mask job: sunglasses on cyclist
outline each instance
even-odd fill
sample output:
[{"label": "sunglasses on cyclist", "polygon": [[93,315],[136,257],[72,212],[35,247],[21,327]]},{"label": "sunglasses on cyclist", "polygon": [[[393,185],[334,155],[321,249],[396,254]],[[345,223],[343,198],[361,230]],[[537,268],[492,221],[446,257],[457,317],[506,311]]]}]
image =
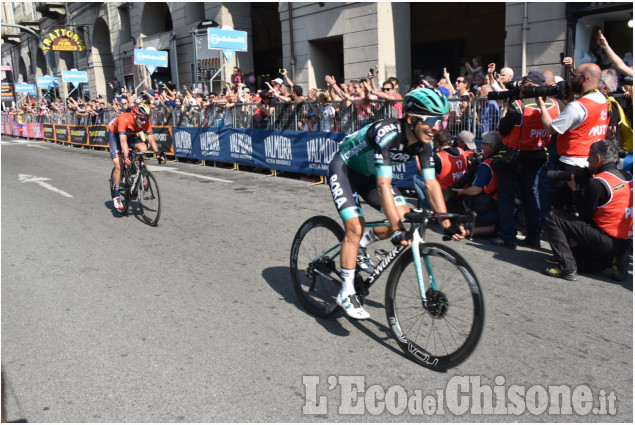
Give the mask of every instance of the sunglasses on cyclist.
[{"label": "sunglasses on cyclist", "polygon": [[136,118],[140,120],[142,122],[148,121],[147,120],[148,118],[141,116],[137,115]]},{"label": "sunglasses on cyclist", "polygon": [[431,116],[412,114],[415,117],[419,118],[421,121],[430,126],[433,127],[442,123],[442,119],[444,119],[440,116]]}]

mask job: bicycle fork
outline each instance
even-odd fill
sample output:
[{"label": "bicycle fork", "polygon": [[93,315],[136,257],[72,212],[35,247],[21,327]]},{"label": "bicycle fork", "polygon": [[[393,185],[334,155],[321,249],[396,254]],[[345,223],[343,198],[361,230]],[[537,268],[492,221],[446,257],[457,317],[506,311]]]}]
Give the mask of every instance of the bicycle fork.
[{"label": "bicycle fork", "polygon": [[[418,231],[415,231],[413,237],[411,248],[414,259],[417,280],[422,301],[425,305],[427,301],[425,282],[420,253],[420,243],[422,242],[422,238]],[[426,270],[430,279],[430,285],[433,290],[436,291],[437,287],[432,268],[429,256],[425,256],[424,261]]]}]

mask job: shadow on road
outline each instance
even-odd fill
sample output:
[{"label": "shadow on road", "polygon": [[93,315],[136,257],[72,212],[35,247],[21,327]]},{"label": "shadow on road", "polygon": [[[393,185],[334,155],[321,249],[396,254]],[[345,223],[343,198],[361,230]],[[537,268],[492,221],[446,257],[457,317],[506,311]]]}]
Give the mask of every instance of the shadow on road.
[{"label": "shadow on road", "polygon": [[[494,259],[518,266],[538,273],[543,274],[546,267],[545,259],[551,255],[551,250],[548,243],[543,240],[541,249],[536,249],[524,248],[520,243],[518,249],[514,250],[494,245],[489,238],[476,238],[472,241],[466,243],[478,249],[492,251]],[[594,280],[600,281],[621,286],[629,291],[633,292],[632,255],[629,258],[629,272],[625,280],[621,281],[616,281],[612,279],[612,270],[609,268],[597,273],[578,272],[580,276],[584,276]],[[544,278],[552,280],[556,284],[563,284],[563,280],[544,275]]]},{"label": "shadow on road", "polygon": [[[314,319],[316,323],[332,334],[336,336],[344,337],[350,334],[349,330],[342,326],[341,321],[349,318],[340,310],[330,318],[321,318],[314,316],[306,311],[298,299],[293,289],[291,279],[289,267],[273,267],[264,270],[262,276],[270,286],[274,290],[288,303],[294,305],[296,308]],[[391,346],[388,341],[392,340],[392,334],[390,330],[387,326],[380,322],[371,318],[370,320],[361,321],[350,319],[349,320],[355,327],[377,343],[407,359],[403,354],[399,348]],[[367,299],[367,305],[379,308],[383,308],[383,304]]]}]

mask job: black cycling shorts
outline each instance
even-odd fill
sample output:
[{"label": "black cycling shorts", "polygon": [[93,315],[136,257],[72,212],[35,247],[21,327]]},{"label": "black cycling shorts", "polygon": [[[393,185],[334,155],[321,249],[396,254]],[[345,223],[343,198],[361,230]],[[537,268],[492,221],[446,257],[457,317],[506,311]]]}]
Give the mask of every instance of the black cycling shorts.
[{"label": "black cycling shorts", "polygon": [[[339,214],[343,221],[347,220],[354,217],[364,217],[363,213],[359,200],[360,194],[364,201],[377,210],[382,211],[381,201],[378,190],[376,176],[366,176],[350,168],[341,158],[339,154],[336,154],[330,164],[328,179],[333,199]],[[405,199],[397,188],[393,185],[391,188],[397,206],[408,204]]]}]

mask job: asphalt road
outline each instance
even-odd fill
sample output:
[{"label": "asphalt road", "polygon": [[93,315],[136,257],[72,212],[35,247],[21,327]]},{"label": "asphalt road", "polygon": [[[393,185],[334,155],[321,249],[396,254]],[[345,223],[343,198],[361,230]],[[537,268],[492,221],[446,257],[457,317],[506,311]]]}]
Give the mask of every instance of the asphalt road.
[{"label": "asphalt road", "polygon": [[[137,213],[122,218],[113,212],[108,190],[111,163],[108,153],[43,142],[16,141],[1,137],[2,367],[6,381],[4,394],[9,421],[23,418],[31,422],[524,422],[633,422],[633,316],[632,271],[627,282],[617,285],[608,275],[581,276],[576,283],[543,276],[543,259],[549,252],[545,241],[540,251],[520,247],[516,252],[493,246],[488,239],[451,243],[474,264],[486,293],[486,329],[476,352],[464,363],[446,373],[434,373],[407,360],[389,334],[383,307],[386,273],[372,290],[368,305],[370,321],[353,322],[341,315],[332,320],[316,319],[303,310],[292,291],[289,274],[289,253],[293,235],[302,222],[316,213],[337,218],[327,185],[312,186],[298,179],[180,163],[152,167],[161,188],[163,211],[157,228],[146,226]],[[558,399],[555,387],[572,396]],[[429,240],[440,241],[440,234],[431,230]],[[380,218],[378,213],[366,208],[368,218]],[[496,406],[495,415],[486,406]]]}]

